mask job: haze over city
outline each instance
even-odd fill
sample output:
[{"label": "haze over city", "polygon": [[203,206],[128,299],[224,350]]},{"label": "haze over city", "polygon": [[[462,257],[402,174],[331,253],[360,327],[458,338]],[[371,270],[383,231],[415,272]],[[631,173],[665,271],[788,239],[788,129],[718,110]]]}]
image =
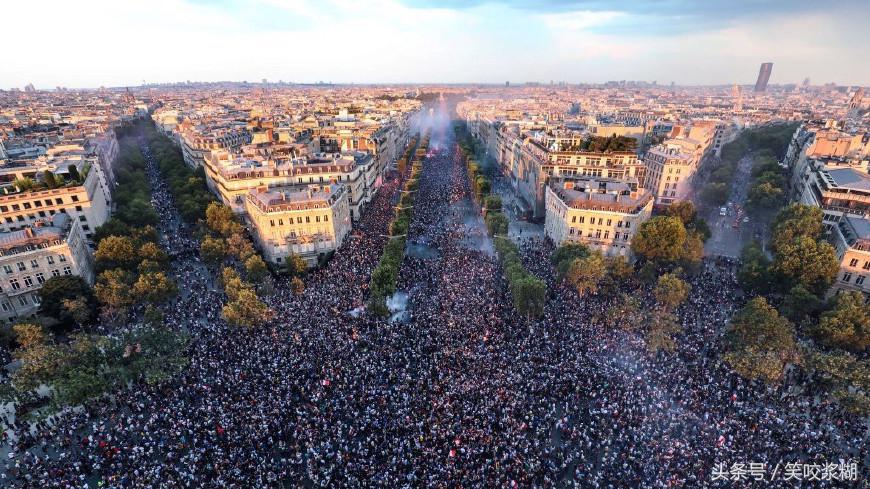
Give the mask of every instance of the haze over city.
[{"label": "haze over city", "polygon": [[[4,34],[27,47],[6,58],[0,73],[0,88],[22,87],[31,82],[38,88],[120,86],[183,81],[256,80],[350,83],[464,83],[543,82],[596,83],[612,80],[640,80],[691,85],[751,83],[758,62],[773,61],[778,65],[772,83],[799,83],[806,77],[817,83],[861,84],[870,82],[870,63],[865,62],[870,4],[864,1],[665,1],[608,2],[585,0],[516,1],[338,0],[253,0],[53,1],[4,3]],[[34,21],[41,32],[53,35],[33,35]]]},{"label": "haze over city", "polygon": [[870,3],[862,1],[336,0],[5,1],[1,9],[6,44],[0,70],[0,487],[13,489],[350,488],[813,488],[870,487],[870,62]]}]

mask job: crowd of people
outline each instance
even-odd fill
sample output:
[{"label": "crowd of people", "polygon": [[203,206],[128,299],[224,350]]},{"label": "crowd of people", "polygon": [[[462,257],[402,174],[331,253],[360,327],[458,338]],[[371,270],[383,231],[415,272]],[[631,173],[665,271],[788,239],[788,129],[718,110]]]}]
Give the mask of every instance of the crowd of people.
[{"label": "crowd of people", "polygon": [[[738,305],[733,267],[711,262],[689,280],[693,290],[677,314],[685,329],[673,354],[648,355],[641,335],[611,327],[612,298],[606,294],[583,296],[555,280],[549,261],[554,246],[536,238],[521,241],[525,265],[550,285],[544,316],[532,320],[516,314],[484,228],[462,159],[442,108],[432,130],[431,153],[424,162],[407,242],[428,252],[407,254],[400,269],[399,288],[408,293],[407,315],[400,321],[349,312],[364,308],[370,275],[385,244],[402,176],[391,176],[368,205],[349,239],[326,265],[305,276],[305,293],[295,296],[287,278],[277,278],[273,294],[263,298],[276,313],[267,325],[249,330],[227,326],[219,316],[225,299],[212,274],[197,256],[198,244],[177,213],[148,153],[155,201],[182,294],[164,313],[167,326],[191,332],[190,367],[161,386],[137,385],[46,422],[11,424],[10,455],[0,468],[3,487],[135,488],[384,487],[745,487],[749,482],[713,481],[715,464],[857,461],[866,481],[867,426],[821,398],[786,388],[769,388],[741,380],[720,359],[717,346],[725,323]],[[633,281],[620,286],[649,305],[653,302],[649,288]],[[762,487],[794,487],[794,481],[767,481]],[[818,481],[812,487],[840,485]]]}]

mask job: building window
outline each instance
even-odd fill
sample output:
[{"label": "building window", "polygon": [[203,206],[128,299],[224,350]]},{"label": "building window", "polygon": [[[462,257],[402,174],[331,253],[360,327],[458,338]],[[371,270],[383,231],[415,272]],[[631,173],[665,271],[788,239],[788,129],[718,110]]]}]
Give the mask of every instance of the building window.
[{"label": "building window", "polygon": [[329,218],[328,215],[324,215],[324,222],[329,222]]},{"label": "building window", "polygon": [[274,220],[270,220],[270,226],[274,227],[275,225],[275,224]]},{"label": "building window", "polygon": [[848,272],[847,272],[843,274],[842,281],[846,283],[847,283],[851,281],[851,278],[852,274]]},{"label": "building window", "polygon": [[19,271],[25,271],[26,269],[26,267],[24,263],[22,262],[17,262],[17,267]]},{"label": "building window", "polygon": [[856,279],[855,284],[858,285],[863,285],[864,281],[866,277],[863,275],[859,275]]},{"label": "building window", "polygon": [[51,272],[53,277],[59,277],[61,274],[59,270],[55,269]]},{"label": "building window", "polygon": [[58,258],[60,262],[66,262],[67,260],[66,256],[64,255],[58,255]]},{"label": "building window", "polygon": [[66,265],[63,269],[64,276],[65,275],[70,275],[72,274],[71,269],[71,267],[67,266]]},{"label": "building window", "polygon": [[4,312],[8,312],[9,311],[11,307],[9,303],[7,302],[3,302],[0,306]]},{"label": "building window", "polygon": [[31,268],[38,268],[39,266],[38,261],[34,259],[35,260],[31,260]]},{"label": "building window", "polygon": [[25,306],[28,305],[28,301],[26,296],[24,295],[18,297],[18,299],[21,306]]},{"label": "building window", "polygon": [[8,265],[4,265],[3,267],[5,272],[8,274],[14,273],[12,267]]},{"label": "building window", "polygon": [[32,297],[32,300],[35,305],[37,305],[37,306],[41,304],[41,301],[38,294],[34,294]]},{"label": "building window", "polygon": [[20,290],[21,288],[21,286],[18,280],[19,279],[12,278],[14,279],[10,279],[10,286],[11,286],[13,290]]},{"label": "building window", "polygon": [[31,288],[33,285],[33,280],[31,276],[26,276],[25,278],[24,276],[24,281],[25,285],[27,288]]},{"label": "building window", "polygon": [[42,272],[38,272],[40,273],[36,273],[35,278],[36,276],[37,283],[42,284],[44,284],[45,280],[44,275]]},{"label": "building window", "polygon": [[[76,195],[72,195],[71,198],[73,202],[77,202],[79,201],[79,197]],[[79,210],[81,209],[77,207],[77,210]]]},{"label": "building window", "polygon": [[47,263],[50,265],[55,263],[54,257],[52,256],[47,256],[46,259],[47,259]]},{"label": "building window", "polygon": [[870,261],[865,261],[862,267],[865,270],[870,270]]},{"label": "building window", "polygon": [[858,263],[858,259],[854,258],[850,260],[849,265],[851,267],[856,267]]}]

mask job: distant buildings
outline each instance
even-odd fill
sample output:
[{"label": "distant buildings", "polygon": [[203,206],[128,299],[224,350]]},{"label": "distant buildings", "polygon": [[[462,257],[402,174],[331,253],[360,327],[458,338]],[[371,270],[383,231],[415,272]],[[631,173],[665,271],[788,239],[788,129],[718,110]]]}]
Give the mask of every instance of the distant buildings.
[{"label": "distant buildings", "polygon": [[95,282],[92,257],[80,222],[63,213],[57,213],[50,219],[40,220],[19,230],[0,233],[0,320],[12,323],[18,318],[29,317],[35,315],[40,304],[38,292],[48,278],[64,275],[75,275],[80,276],[91,285]]},{"label": "distant buildings", "polygon": [[766,62],[761,64],[757,80],[755,85],[754,92],[765,92],[772,72],[773,63],[769,62]]},{"label": "distant buildings", "polygon": [[606,256],[631,256],[631,241],[641,224],[651,217],[654,199],[648,191],[638,187],[637,182],[596,177],[563,177],[552,179],[547,187],[545,233],[557,245],[571,241],[580,242],[594,249],[598,249]]},{"label": "distant buildings", "polygon": [[333,184],[269,188],[262,186],[250,191],[245,198],[245,211],[253,228],[252,233],[267,262],[281,266],[291,254],[300,256],[311,266],[316,265],[320,259],[340,246],[351,229],[351,223],[348,193],[346,186]]}]

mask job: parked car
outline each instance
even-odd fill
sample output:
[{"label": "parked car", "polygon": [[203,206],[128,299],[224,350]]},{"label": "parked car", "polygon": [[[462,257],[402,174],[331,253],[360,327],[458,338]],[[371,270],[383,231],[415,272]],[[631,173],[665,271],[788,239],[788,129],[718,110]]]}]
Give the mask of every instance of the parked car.
[{"label": "parked car", "polygon": [[727,214],[727,208],[725,207],[721,207],[719,212],[720,216],[726,216]]}]

